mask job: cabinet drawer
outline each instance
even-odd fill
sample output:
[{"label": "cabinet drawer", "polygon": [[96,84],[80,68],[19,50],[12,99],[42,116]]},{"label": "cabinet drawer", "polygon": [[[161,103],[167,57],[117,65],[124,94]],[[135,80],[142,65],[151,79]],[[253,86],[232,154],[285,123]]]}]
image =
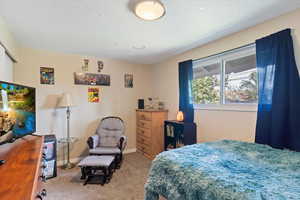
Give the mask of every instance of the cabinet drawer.
[{"label": "cabinet drawer", "polygon": [[149,112],[137,112],[137,120],[142,120],[151,121],[152,119],[151,113]]},{"label": "cabinet drawer", "polygon": [[141,128],[137,128],[137,135],[140,136],[150,138],[151,136],[151,131],[148,129]]},{"label": "cabinet drawer", "polygon": [[137,122],[137,126],[141,128],[151,129],[151,121],[142,120],[138,120]]},{"label": "cabinet drawer", "polygon": [[151,148],[147,146],[144,146],[143,151],[145,154],[151,155]]},{"label": "cabinet drawer", "polygon": [[149,138],[141,136],[138,136],[137,139],[137,143],[142,144],[148,146],[150,146],[150,142]]},{"label": "cabinet drawer", "polygon": [[151,153],[151,148],[149,146],[143,145],[139,143],[137,143],[137,148],[139,151],[150,155]]},{"label": "cabinet drawer", "polygon": [[138,143],[135,145],[137,146],[137,150],[140,152],[142,152],[142,145]]}]

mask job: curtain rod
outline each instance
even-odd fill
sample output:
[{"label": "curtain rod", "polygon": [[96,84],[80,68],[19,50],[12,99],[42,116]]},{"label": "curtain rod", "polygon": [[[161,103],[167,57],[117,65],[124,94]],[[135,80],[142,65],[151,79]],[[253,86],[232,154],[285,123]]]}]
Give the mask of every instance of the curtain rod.
[{"label": "curtain rod", "polygon": [[193,60],[193,62],[201,60],[211,58],[209,57],[214,57],[219,55],[226,54],[228,52],[234,51],[237,50],[248,47],[256,45],[255,44],[255,42],[251,43],[250,43],[236,48],[224,51],[220,53],[215,54],[208,56],[200,58]]},{"label": "curtain rod", "polygon": [[3,44],[0,40],[0,45],[4,48],[5,52],[6,55],[15,63],[17,63],[17,61],[12,55],[9,51]]}]

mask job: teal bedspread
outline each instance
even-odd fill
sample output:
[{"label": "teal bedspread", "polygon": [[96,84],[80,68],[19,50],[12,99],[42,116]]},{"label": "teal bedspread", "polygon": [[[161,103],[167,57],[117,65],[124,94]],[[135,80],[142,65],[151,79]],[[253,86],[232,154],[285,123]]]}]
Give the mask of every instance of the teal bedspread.
[{"label": "teal bedspread", "polygon": [[217,142],[197,144],[170,151],[164,152],[158,155],[153,162],[145,188],[145,200],[157,200],[159,195],[161,195],[169,200],[280,200],[291,199],[300,200],[300,153],[286,150],[281,150],[272,148],[266,145],[225,140]]}]

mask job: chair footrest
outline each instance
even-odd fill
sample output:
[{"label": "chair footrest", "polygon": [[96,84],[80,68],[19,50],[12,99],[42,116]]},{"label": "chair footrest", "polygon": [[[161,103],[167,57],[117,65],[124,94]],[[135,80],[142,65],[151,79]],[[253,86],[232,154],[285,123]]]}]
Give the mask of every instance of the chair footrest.
[{"label": "chair footrest", "polygon": [[81,179],[86,179],[85,183],[83,184],[85,185],[89,183],[99,183],[102,185],[109,182],[112,176],[115,169],[115,157],[111,156],[88,156],[79,163],[78,166],[82,168],[81,169],[82,174]]}]

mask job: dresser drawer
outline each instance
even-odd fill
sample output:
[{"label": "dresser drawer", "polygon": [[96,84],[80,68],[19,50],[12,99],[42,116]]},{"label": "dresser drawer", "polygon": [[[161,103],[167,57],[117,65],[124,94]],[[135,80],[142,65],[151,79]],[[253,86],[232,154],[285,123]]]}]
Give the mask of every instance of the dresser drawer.
[{"label": "dresser drawer", "polygon": [[143,152],[146,154],[151,155],[151,147],[145,146],[143,148]]},{"label": "dresser drawer", "polygon": [[151,129],[151,121],[142,120],[138,120],[137,122],[137,126],[141,128]]},{"label": "dresser drawer", "polygon": [[144,150],[144,146],[142,144],[138,143],[137,142],[137,147],[138,151],[144,153],[143,150]]},{"label": "dresser drawer", "polygon": [[146,137],[142,136],[139,135],[137,138],[137,143],[148,146],[150,146],[150,139]]},{"label": "dresser drawer", "polygon": [[151,136],[151,130],[138,127],[137,130],[137,135],[140,136],[150,138]]},{"label": "dresser drawer", "polygon": [[150,112],[137,112],[137,119],[138,121],[141,120],[151,121],[152,120],[152,116]]},{"label": "dresser drawer", "polygon": [[145,153],[149,155],[151,155],[151,148],[148,146],[137,143],[137,148],[140,152]]}]

